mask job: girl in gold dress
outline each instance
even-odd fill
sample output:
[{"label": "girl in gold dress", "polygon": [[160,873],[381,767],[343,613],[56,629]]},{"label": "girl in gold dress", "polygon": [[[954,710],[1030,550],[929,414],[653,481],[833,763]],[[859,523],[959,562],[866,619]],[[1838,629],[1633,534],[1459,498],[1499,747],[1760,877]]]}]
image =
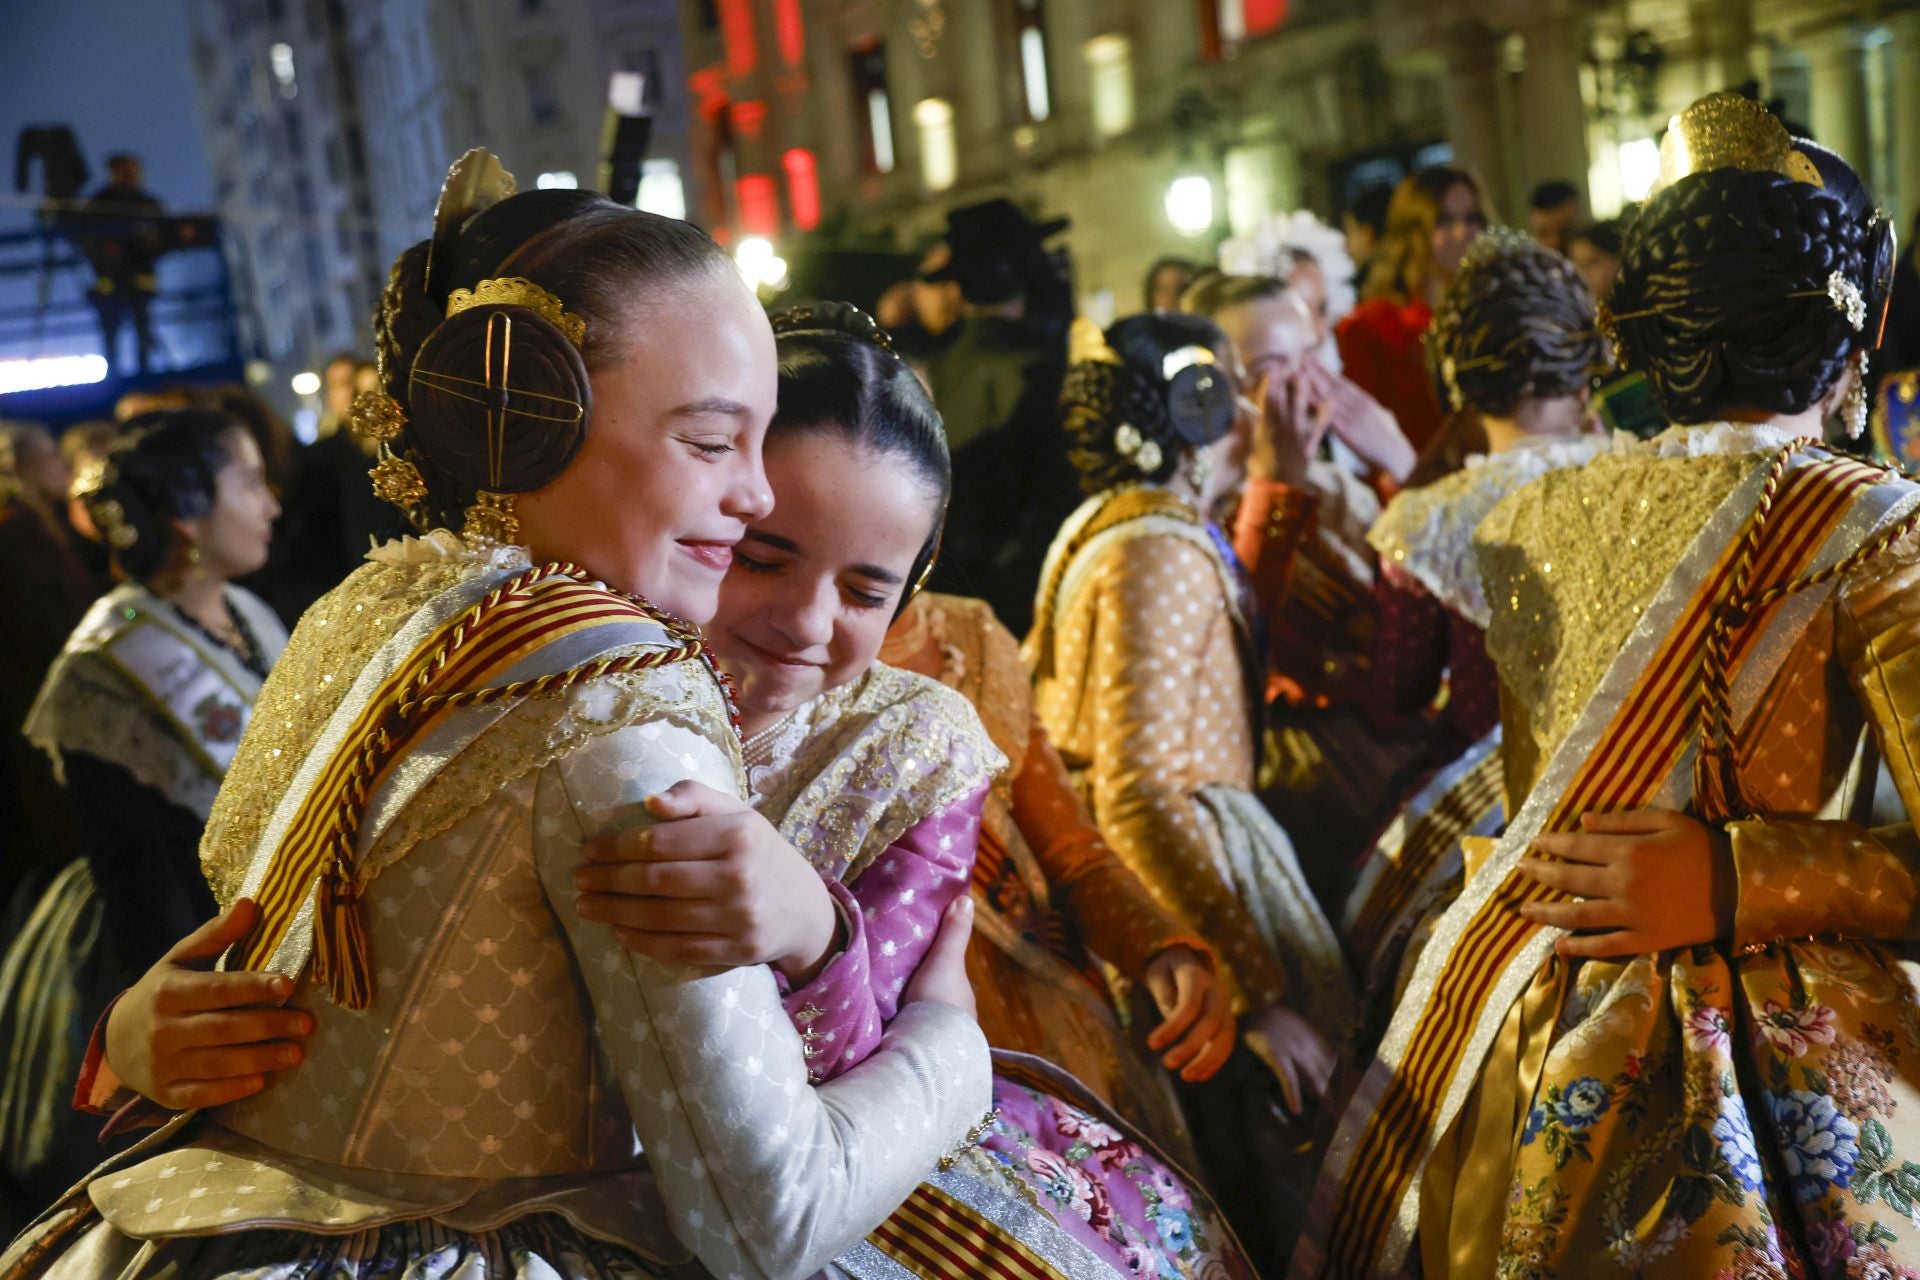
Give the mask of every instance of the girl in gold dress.
[{"label": "girl in gold dress", "polygon": [[1861,820],[1876,759],[1883,757],[1910,815],[1920,798],[1914,724],[1920,698],[1912,638],[1920,624],[1920,487],[1820,447],[1828,419],[1865,426],[1859,379],[1885,303],[1892,235],[1854,174],[1832,154],[1793,140],[1757,103],[1721,94],[1683,112],[1665,142],[1666,182],[1630,231],[1610,317],[1623,364],[1648,376],[1676,428],[1539,479],[1496,506],[1475,534],[1502,694],[1509,823],[1500,840],[1468,846],[1465,889],[1439,922],[1331,1148],[1316,1196],[1315,1232],[1294,1256],[1295,1276],[1372,1277],[1418,1265],[1427,1278],[1899,1276],[1920,1267],[1920,998],[1891,945],[1914,936],[1917,847],[1911,820],[1875,831]]}]

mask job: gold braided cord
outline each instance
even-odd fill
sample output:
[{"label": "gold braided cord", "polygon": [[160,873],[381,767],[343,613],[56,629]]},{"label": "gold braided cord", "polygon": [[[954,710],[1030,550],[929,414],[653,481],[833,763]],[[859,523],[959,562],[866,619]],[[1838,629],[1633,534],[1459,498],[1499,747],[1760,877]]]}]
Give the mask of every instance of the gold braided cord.
[{"label": "gold braided cord", "polygon": [[[1743,538],[1733,585],[1724,599],[1716,606],[1702,661],[1701,738],[1695,769],[1695,800],[1714,821],[1745,815],[1732,753],[1731,661],[1734,641],[1744,627],[1766,609],[1792,595],[1825,585],[1883,554],[1920,527],[1920,507],[1869,542],[1826,567],[1754,592],[1752,580],[1765,531],[1793,455],[1823,442],[1802,437],[1781,447],[1771,462],[1757,507]],[[1898,476],[1898,468],[1878,466],[1880,471]]]},{"label": "gold braided cord", "polygon": [[553,562],[523,570],[500,584],[464,612],[449,629],[431,657],[408,681],[391,710],[359,745],[333,814],[326,843],[329,865],[321,880],[314,929],[313,965],[315,981],[326,984],[337,1003],[356,1010],[370,1007],[374,992],[370,945],[361,898],[366,886],[359,879],[354,849],[379,776],[418,720],[437,711],[493,704],[563,690],[604,676],[636,672],[699,658],[713,665],[710,652],[697,631],[641,599],[632,601],[652,620],[666,627],[674,647],[599,659],[559,672],[508,684],[434,694],[422,693],[440,678],[504,601],[543,579],[561,577],[584,583],[588,576],[573,563]]}]

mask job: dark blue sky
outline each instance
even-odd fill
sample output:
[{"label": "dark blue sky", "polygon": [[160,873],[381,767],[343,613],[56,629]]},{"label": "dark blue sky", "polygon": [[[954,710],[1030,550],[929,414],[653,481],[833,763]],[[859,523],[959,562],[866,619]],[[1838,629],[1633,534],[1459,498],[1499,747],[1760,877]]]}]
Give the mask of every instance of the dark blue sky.
[{"label": "dark blue sky", "polygon": [[97,182],[104,180],[104,155],[128,149],[144,157],[148,188],[170,207],[183,210],[210,208],[213,191],[201,148],[189,57],[184,0],[0,0],[0,142],[8,197],[0,225],[18,226],[26,217],[11,189],[15,137],[25,125],[64,123],[74,127]]}]

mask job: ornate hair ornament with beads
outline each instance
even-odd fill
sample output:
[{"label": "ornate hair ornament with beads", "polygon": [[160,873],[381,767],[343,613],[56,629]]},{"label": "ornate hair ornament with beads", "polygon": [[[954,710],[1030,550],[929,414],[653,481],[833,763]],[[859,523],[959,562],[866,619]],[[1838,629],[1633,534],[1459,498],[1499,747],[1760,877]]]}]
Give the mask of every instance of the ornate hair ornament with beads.
[{"label": "ornate hair ornament with beads", "polygon": [[1214,348],[1225,340],[1215,326],[1200,317],[1178,313],[1156,313],[1123,319],[1104,332],[1090,320],[1076,319],[1070,334],[1069,363],[1061,394],[1063,426],[1069,438],[1069,458],[1080,472],[1082,489],[1092,494],[1128,480],[1166,481],[1186,454],[1214,443],[1232,429],[1236,407],[1232,378],[1218,365]]},{"label": "ornate hair ornament with beads", "polygon": [[[524,276],[502,275],[446,291],[439,318],[400,371],[401,355],[391,340],[380,343],[381,391],[363,393],[355,402],[355,427],[378,444],[378,459],[370,474],[377,495],[405,511],[418,527],[432,523],[424,507],[431,488],[421,466],[428,462],[458,489],[472,494],[464,529],[472,539],[507,543],[518,540],[511,495],[546,485],[567,467],[583,443],[592,396],[583,357],[588,325],[559,298]],[[480,213],[515,194],[514,180],[490,153],[475,149],[452,167],[436,208],[434,233],[423,255],[406,254],[396,263],[381,305],[381,333],[388,336],[409,310],[434,305],[461,229]],[[397,451],[394,444],[405,431],[412,447]]]}]

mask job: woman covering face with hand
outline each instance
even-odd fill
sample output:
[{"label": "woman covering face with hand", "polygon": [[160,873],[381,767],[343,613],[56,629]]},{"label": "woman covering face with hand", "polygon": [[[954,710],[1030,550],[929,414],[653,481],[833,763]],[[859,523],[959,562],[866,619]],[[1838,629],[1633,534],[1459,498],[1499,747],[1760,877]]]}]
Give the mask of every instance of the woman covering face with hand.
[{"label": "woman covering face with hand", "polygon": [[[737,797],[743,779],[725,696],[692,623],[710,619],[735,542],[771,505],[759,453],[776,391],[772,337],[756,303],[720,250],[693,228],[568,190],[517,194],[492,159],[476,152],[454,171],[431,238],[398,260],[377,321],[386,394],[361,403],[366,429],[384,443],[375,483],[432,531],[387,546],[303,617],[213,810],[202,858],[219,897],[258,903],[226,963],[292,979],[291,1003],[315,1024],[303,1069],[180,1125],[131,1162],[103,1171],[12,1245],[0,1270],[58,1276],[250,1273],[299,1263],[353,1276],[441,1264],[468,1273],[809,1275],[860,1243],[987,1108],[989,1067],[979,1031],[962,1008],[964,982],[908,988],[874,1055],[835,1080],[809,1088],[803,1046],[767,967],[698,971],[622,951],[608,928],[579,918],[573,875],[593,834],[651,822],[642,803],[688,778]],[[179,993],[200,989],[179,968],[153,976],[154,999],[124,1002],[108,1025],[109,1046],[124,1042],[123,1010],[193,1024]]]}]

